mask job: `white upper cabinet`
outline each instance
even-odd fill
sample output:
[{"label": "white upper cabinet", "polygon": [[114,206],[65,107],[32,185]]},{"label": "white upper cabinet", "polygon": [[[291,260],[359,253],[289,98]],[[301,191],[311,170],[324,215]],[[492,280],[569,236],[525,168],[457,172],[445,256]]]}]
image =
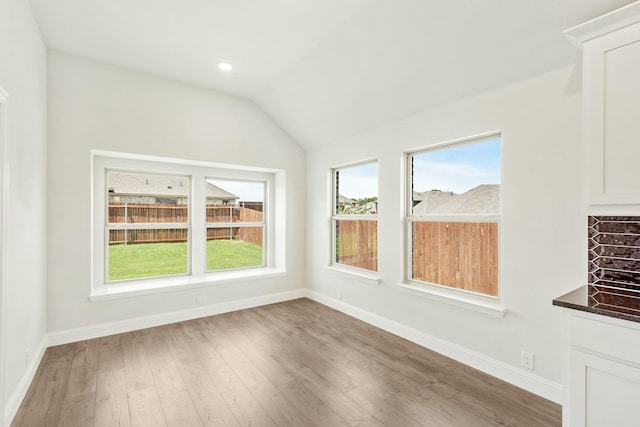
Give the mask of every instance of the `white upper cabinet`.
[{"label": "white upper cabinet", "polygon": [[577,46],[583,49],[583,137],[588,150],[589,204],[640,204],[640,0],[615,11],[565,31],[565,35]]}]

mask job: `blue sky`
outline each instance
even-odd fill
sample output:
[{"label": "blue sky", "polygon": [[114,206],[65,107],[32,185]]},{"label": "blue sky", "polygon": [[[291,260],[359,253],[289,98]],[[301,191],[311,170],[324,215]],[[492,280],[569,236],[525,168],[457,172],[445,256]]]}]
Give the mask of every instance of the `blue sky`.
[{"label": "blue sky", "polygon": [[370,163],[368,164],[355,166],[342,169],[339,169],[339,193],[344,196],[353,199],[360,199],[378,196],[378,163]]},{"label": "blue sky", "polygon": [[260,182],[234,181],[230,180],[208,179],[207,181],[223,189],[240,197],[239,201],[243,201],[264,202],[264,183]]},{"label": "blue sky", "polygon": [[[501,142],[499,138],[485,142],[444,147],[414,156],[414,190],[420,192],[436,189],[458,193],[462,193],[482,184],[500,184]],[[369,163],[340,169],[339,191],[341,195],[354,199],[378,196],[378,163]],[[209,179],[212,183],[240,197],[240,201],[264,201],[264,184],[259,182],[252,182]]]},{"label": "blue sky", "polygon": [[[452,145],[433,150],[414,156],[414,190],[421,192],[435,189],[463,193],[481,184],[500,184],[501,178],[501,140],[497,138],[489,141],[476,143]],[[378,163],[370,163],[339,169],[339,191],[341,195],[354,199],[378,196]]]},{"label": "blue sky", "polygon": [[414,191],[422,192],[435,189],[462,193],[482,184],[500,184],[501,142],[499,138],[485,142],[452,146],[434,150],[414,156]]}]

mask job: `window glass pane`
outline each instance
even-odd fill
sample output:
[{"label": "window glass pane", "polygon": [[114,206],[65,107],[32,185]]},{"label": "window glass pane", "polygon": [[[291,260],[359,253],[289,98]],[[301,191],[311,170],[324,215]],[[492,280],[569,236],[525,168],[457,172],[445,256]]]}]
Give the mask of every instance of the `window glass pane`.
[{"label": "window glass pane", "polygon": [[210,271],[235,268],[258,267],[264,265],[263,254],[263,227],[227,227],[223,228],[207,228],[207,270]]},{"label": "window glass pane", "polygon": [[190,177],[184,176],[112,171],[107,171],[106,184],[108,192],[108,224],[171,223],[188,223],[188,210],[190,187]]},{"label": "window glass pane", "polygon": [[492,214],[496,215],[500,213],[500,184],[501,142],[499,138],[489,141],[453,146],[412,155],[412,214]]},{"label": "window glass pane", "polygon": [[109,231],[108,264],[108,280],[112,281],[153,277],[168,275],[184,274],[188,272],[188,262],[187,229],[118,229]]},{"label": "window glass pane", "polygon": [[334,170],[334,215],[347,216],[353,216],[353,219],[334,219],[334,233],[335,263],[377,272],[377,219],[355,219],[359,216],[378,215],[378,163],[369,163]]},{"label": "window glass pane", "polygon": [[[184,274],[188,273],[188,229],[184,227],[176,227],[170,224],[189,224],[189,196],[191,189],[191,182],[188,176],[135,172],[107,171],[106,180],[108,199],[107,225],[109,237],[107,274],[109,281],[155,277],[167,275]],[[140,224],[166,224],[166,228],[138,228]]]},{"label": "window glass pane", "polygon": [[411,224],[410,235],[411,251],[410,279],[492,296],[498,296],[498,227],[497,218],[500,214],[501,139],[497,137],[491,140],[453,145],[411,155],[411,212],[414,216]]},{"label": "window glass pane", "polygon": [[335,262],[339,264],[365,269],[373,271],[377,271],[377,221],[373,220],[335,220],[336,250],[336,258]]},{"label": "window glass pane", "polygon": [[472,292],[494,296],[498,295],[498,223],[444,222],[435,222],[417,221],[412,223],[412,249],[412,279],[445,286]]},{"label": "window glass pane", "polygon": [[[215,179],[207,179],[206,204],[206,220],[209,225],[216,225],[207,227],[206,233],[207,247],[206,251],[207,263],[207,271],[237,268],[264,266],[264,249],[263,251],[265,183],[261,182],[227,180]],[[250,226],[235,226],[243,223],[257,223]],[[229,224],[228,228],[222,224]]]},{"label": "window glass pane", "polygon": [[335,213],[342,215],[356,214],[377,214],[378,186],[378,167],[377,163],[372,163],[368,164],[344,168],[335,170],[335,209]]}]

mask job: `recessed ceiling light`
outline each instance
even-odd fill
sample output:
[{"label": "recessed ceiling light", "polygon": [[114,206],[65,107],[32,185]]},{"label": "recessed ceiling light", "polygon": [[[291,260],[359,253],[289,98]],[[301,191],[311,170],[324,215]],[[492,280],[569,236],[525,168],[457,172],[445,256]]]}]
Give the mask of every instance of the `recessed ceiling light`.
[{"label": "recessed ceiling light", "polygon": [[223,62],[222,62],[218,64],[218,68],[223,71],[229,71],[233,68],[231,64]]}]

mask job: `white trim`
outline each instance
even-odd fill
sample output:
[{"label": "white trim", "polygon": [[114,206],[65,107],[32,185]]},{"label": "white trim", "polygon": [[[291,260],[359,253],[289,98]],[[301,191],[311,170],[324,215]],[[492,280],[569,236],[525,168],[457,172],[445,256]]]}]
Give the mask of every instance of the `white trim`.
[{"label": "white trim", "polygon": [[4,418],[4,422],[6,426],[10,425],[16,415],[25,396],[35,377],[38,368],[43,358],[45,352],[48,347],[48,340],[45,334],[39,344],[33,357],[5,407]]},{"label": "white trim", "polygon": [[379,286],[382,282],[382,281],[377,274],[363,269],[359,269],[346,267],[342,267],[337,265],[329,265],[324,267],[326,270],[334,274],[358,280],[371,285]]},{"label": "white trim", "polygon": [[459,362],[477,369],[556,403],[562,404],[562,385],[539,376],[486,356],[458,345],[379,315],[308,289],[305,296],[315,301],[340,311],[379,328],[451,358]]},{"label": "white trim", "polygon": [[50,346],[59,345],[147,328],[214,315],[261,306],[306,297],[304,288],[284,292],[259,296],[245,299],[214,304],[201,307],[180,310],[153,315],[105,323],[49,333],[48,338]]},{"label": "white trim", "polygon": [[[363,166],[376,165],[376,184],[378,185],[375,198],[379,197],[379,161],[377,157],[340,166],[336,166],[329,169],[330,173],[330,201],[329,205],[330,209],[330,234],[331,238],[329,267],[333,267],[338,274],[348,275],[355,277],[368,283],[377,285],[381,282],[374,283],[377,278],[377,272],[370,272],[374,275],[368,275],[369,270],[359,269],[362,273],[355,272],[351,274],[350,267],[337,262],[337,256],[338,237],[336,232],[337,226],[337,221],[374,221],[376,224],[376,233],[378,233],[379,225],[378,216],[379,204],[379,199],[376,202],[376,214],[339,214],[337,203],[339,196],[339,183],[336,182],[336,173],[342,170]],[[379,245],[376,246],[376,254],[378,253]],[[348,269],[342,269],[343,265]]]},{"label": "white trim", "polygon": [[457,291],[454,289],[445,289],[439,285],[403,283],[397,283],[396,285],[401,291],[438,301],[443,302],[467,309],[502,318],[506,315],[507,309],[503,306],[497,303],[487,300],[490,298],[480,294],[474,294],[463,291]]},{"label": "white trim", "polygon": [[6,334],[7,328],[6,324],[7,298],[8,292],[7,269],[8,265],[7,258],[7,242],[6,235],[7,225],[6,221],[7,217],[8,164],[6,157],[6,124],[5,105],[8,94],[0,87],[0,427],[5,425],[4,421],[6,413],[5,408],[5,360]]},{"label": "white trim", "polygon": [[[501,214],[419,214],[413,212],[414,175],[413,162],[414,157],[420,155],[440,150],[490,142],[499,140],[500,148],[500,188],[502,181],[502,157],[503,135],[502,131],[494,131],[474,136],[456,139],[404,152],[404,212],[403,222],[404,226],[403,239],[404,252],[403,257],[404,262],[403,277],[404,282],[397,285],[402,289],[411,293],[487,313],[503,318],[507,309],[498,305],[500,296],[501,248]],[[413,223],[420,222],[434,222],[485,223],[497,224],[498,234],[498,284],[498,295],[494,296],[466,291],[447,287],[443,285],[413,280]],[[502,204],[500,200],[500,213]]]},{"label": "white trim", "polygon": [[[224,165],[180,159],[173,159],[124,153],[95,151],[91,151],[91,204],[92,208],[91,219],[92,237],[91,276],[90,293],[92,301],[100,299],[105,295],[124,293],[148,294],[150,288],[157,286],[161,292],[178,285],[195,287],[219,281],[223,284],[240,276],[250,278],[259,274],[258,269],[270,273],[284,271],[284,251],[286,227],[277,227],[284,218],[284,171],[275,169],[252,168],[228,164]],[[204,216],[205,208],[204,183],[213,178],[225,180],[236,180],[261,182],[265,185],[264,222],[259,224],[263,228],[263,266],[211,272],[206,270],[206,253],[205,230],[209,225]],[[107,170],[120,170],[124,171],[188,176],[190,180],[189,219],[188,223],[138,224],[107,224],[106,212],[107,196],[105,181]],[[185,275],[166,276],[128,280],[124,283],[119,281],[109,281],[107,276],[108,254],[108,229],[139,229],[174,228],[187,229],[189,234],[187,245],[188,251],[187,270]],[[241,275],[238,270],[247,271]],[[249,226],[258,225],[250,222]]]},{"label": "white trim", "polygon": [[349,162],[338,165],[331,168],[332,175],[335,170],[340,169],[346,169],[354,167],[368,165],[366,164],[378,163],[379,159],[376,157],[371,157],[371,158]]},{"label": "white trim", "polygon": [[407,217],[408,223],[415,222],[453,222],[476,223],[500,223],[501,215],[489,214],[417,214],[413,214]]},{"label": "white trim", "polygon": [[463,363],[557,403],[562,403],[562,386],[556,383],[436,337],[381,316],[308,289],[298,289],[289,291],[210,305],[193,309],[182,310],[154,315],[49,333],[41,342],[32,360],[5,409],[5,422],[8,426],[15,416],[30,386],[47,347],[64,344],[183,321],[307,297],[317,302],[345,313],[358,319]]},{"label": "white trim", "polygon": [[578,49],[582,49],[583,43],[606,34],[634,24],[640,21],[640,0],[623,7],[563,31],[563,35]]},{"label": "white trim", "polygon": [[143,280],[133,280],[113,283],[93,290],[89,298],[93,302],[169,292],[213,286],[225,285],[286,276],[286,271],[266,268],[256,268],[254,269],[240,269],[228,270],[212,273],[208,273],[200,278],[196,278],[187,275],[155,278]]},{"label": "white trim", "polygon": [[[118,158],[125,160],[133,160],[181,165],[209,168],[218,168],[233,171],[233,170],[250,172],[267,173],[273,173],[274,169],[269,168],[249,166],[211,162],[207,161],[185,159],[130,153],[102,150],[97,150],[93,149],[90,153],[92,158],[96,156]],[[228,178],[235,178],[236,175],[231,174]],[[216,178],[221,178],[220,176],[216,175]]]},{"label": "white trim", "polygon": [[479,134],[473,136],[465,137],[427,145],[408,150],[404,152],[405,156],[410,156],[417,155],[443,148],[447,148],[452,145],[463,145],[490,141],[496,138],[502,138],[502,131],[500,130],[493,131]]}]

